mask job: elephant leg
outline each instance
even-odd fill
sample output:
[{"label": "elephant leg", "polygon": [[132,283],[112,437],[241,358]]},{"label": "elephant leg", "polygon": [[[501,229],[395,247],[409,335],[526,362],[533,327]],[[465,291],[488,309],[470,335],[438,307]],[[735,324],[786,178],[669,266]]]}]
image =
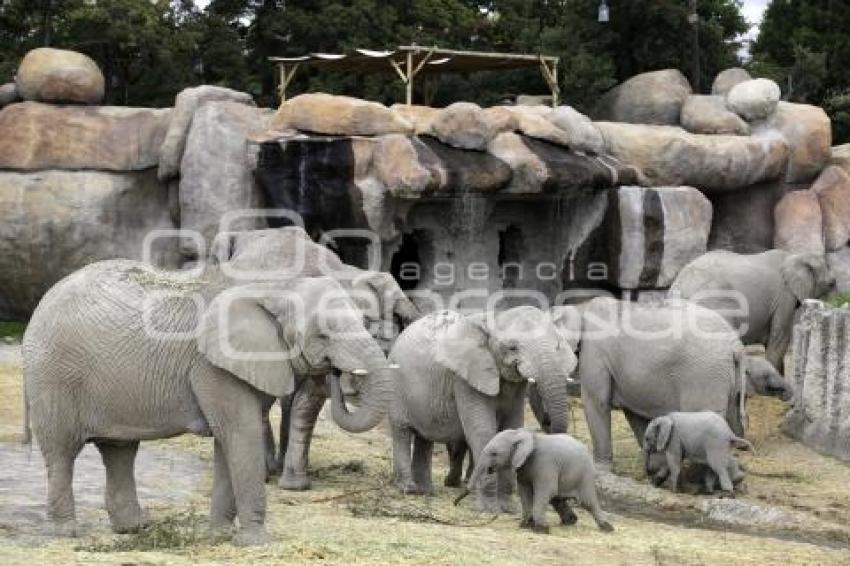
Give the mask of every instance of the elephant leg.
[{"label": "elephant leg", "polygon": [[117,533],[125,533],[137,531],[144,523],[142,510],[138,500],[134,475],[134,464],[138,448],[139,442],[118,445],[100,441],[97,446],[102,458],[106,471],[105,505],[110,519],[112,530]]},{"label": "elephant leg", "polygon": [[279,474],[280,470],[277,466],[275,441],[273,431],[270,420],[270,411],[274,404],[276,398],[270,397],[263,403],[262,419],[263,429],[264,450],[267,480]]},{"label": "elephant leg", "polygon": [[[610,382],[607,375],[602,378],[595,376],[594,382],[595,390],[591,391],[591,384],[582,383],[581,395],[586,419],[592,440],[594,460],[597,468],[606,471],[613,471],[613,453],[611,433],[611,400]],[[582,362],[584,363],[586,355],[582,355]],[[581,377],[584,381],[584,371]],[[604,378],[607,383],[601,383]]]},{"label": "elephant leg", "polygon": [[521,508],[521,516],[520,527],[525,528],[531,528],[531,522],[533,499],[533,491],[530,483],[517,482],[517,489],[520,500]]},{"label": "elephant leg", "polygon": [[431,469],[432,463],[433,443],[418,434],[414,434],[413,443],[413,450],[412,467],[413,479],[422,494],[429,495],[433,494],[432,477],[432,473]]},{"label": "elephant leg", "polygon": [[412,428],[405,424],[394,422],[392,424],[393,450],[393,467],[395,482],[398,487],[403,493],[410,494],[414,494],[419,492],[418,487],[413,479],[412,462],[412,448],[413,438],[416,433]]},{"label": "elephant leg", "polygon": [[43,447],[42,452],[46,463],[48,483],[47,514],[52,526],[54,536],[73,537],[77,535],[76,527],[74,498],[72,485],[75,460],[82,446],[62,447],[64,448]]},{"label": "elephant leg", "polygon": [[551,500],[551,504],[558,514],[563,525],[572,525],[576,523],[578,519],[577,516],[571,508],[568,502],[567,498],[559,497],[555,497]]},{"label": "elephant leg", "polygon": [[720,451],[709,451],[706,455],[708,465],[717,476],[722,492],[722,496],[727,497],[734,497],[734,486],[730,477],[728,467],[729,467],[728,456],[727,454],[720,453]]},{"label": "elephant leg", "polygon": [[611,532],[615,529],[605,517],[599,504],[596,489],[595,481],[592,475],[588,473],[585,477],[581,487],[580,502],[585,509],[590,512],[599,529],[605,532]]},{"label": "elephant leg", "polygon": [[449,459],[449,471],[444,480],[444,486],[449,487],[460,487],[462,484],[463,464],[468,448],[464,440],[449,442],[446,446]]},{"label": "elephant leg", "polygon": [[283,472],[278,483],[280,487],[290,490],[305,490],[310,489],[311,483],[308,475],[309,455],[309,450],[314,428],[320,411],[328,397],[323,383],[308,377],[296,391],[293,398],[290,413],[289,437],[284,462]]},{"label": "elephant leg", "polygon": [[[498,495],[500,510],[505,513],[516,513],[516,507],[513,498],[516,482],[516,477],[513,469],[504,469],[499,471],[498,476]],[[515,396],[504,414],[500,415],[499,430],[512,429],[520,429],[524,426],[525,396],[526,398],[524,383],[519,389],[521,389],[521,393]]]},{"label": "elephant leg", "polygon": [[645,432],[649,424],[649,420],[626,409],[623,409],[623,413],[627,420],[639,445],[642,449],[643,445]]},{"label": "elephant leg", "polygon": [[[495,400],[475,390],[463,381],[458,379],[455,383],[455,396],[458,413],[466,441],[471,448],[473,460],[479,462],[483,450],[486,445],[498,431],[498,422],[495,409]],[[498,497],[498,488],[497,477],[484,475],[475,487],[476,493],[476,509],[481,512],[494,513],[500,512]]]},{"label": "elephant leg", "polygon": [[[229,475],[240,528],[231,541],[236,545],[258,545],[270,542],[264,526],[266,510],[265,481],[266,474],[262,433],[263,396],[250,386],[225,371],[202,365],[202,370],[190,376],[190,383],[203,413],[216,440],[220,445]],[[216,509],[211,509],[211,521],[221,522],[222,512],[217,503]],[[222,484],[213,490],[218,492],[219,501],[225,497],[220,493],[225,489]],[[224,480],[223,473],[218,473],[219,480]]]},{"label": "elephant leg", "polygon": [[281,414],[281,418],[279,427],[278,444],[278,449],[275,466],[279,471],[278,473],[282,472],[284,466],[285,456],[289,439],[289,433],[291,422],[291,414],[294,395],[289,395],[280,398],[279,403]]},{"label": "elephant leg", "polygon": [[544,533],[548,533],[549,529],[545,517],[546,511],[552,499],[553,495],[550,489],[546,489],[540,482],[536,482],[533,486],[532,500],[531,527],[535,532]]},{"label": "elephant leg", "polygon": [[236,501],[229,469],[223,446],[217,438],[214,442],[214,471],[210,518],[210,527],[213,532],[220,532],[229,530],[237,513]]},{"label": "elephant leg", "polygon": [[765,354],[765,358],[773,365],[780,374],[784,375],[784,357],[789,347],[791,336],[791,329],[793,325],[793,311],[790,316],[781,316],[780,313],[776,313],[771,320]]},{"label": "elephant leg", "polygon": [[674,446],[672,442],[666,452],[666,457],[669,474],[667,480],[670,490],[676,492],[679,488],[679,478],[681,470],[682,458],[681,448],[677,445]]}]

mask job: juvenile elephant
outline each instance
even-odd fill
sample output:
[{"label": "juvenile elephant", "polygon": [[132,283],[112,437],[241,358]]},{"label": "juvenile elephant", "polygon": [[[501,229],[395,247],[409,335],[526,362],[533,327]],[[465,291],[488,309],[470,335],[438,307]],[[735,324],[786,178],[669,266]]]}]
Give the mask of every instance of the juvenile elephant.
[{"label": "juvenile elephant", "polygon": [[[558,321],[547,313],[532,307],[517,307],[498,313],[486,313],[465,316],[454,311],[440,311],[421,318],[402,332],[390,353],[389,359],[401,367],[396,385],[396,397],[390,411],[393,439],[394,470],[397,483],[403,491],[411,493],[428,493],[432,490],[431,473],[432,442],[455,443],[466,440],[475,462],[488,441],[501,429],[522,427],[526,384],[531,378],[536,381],[552,420],[551,431],[562,432],[566,430],[567,382],[576,362],[575,357],[558,330]],[[478,507],[490,511],[510,509],[513,478],[506,474],[500,474],[498,487],[489,482],[478,490]]]},{"label": "juvenile elephant", "polygon": [[393,373],[381,349],[362,324],[362,315],[336,281],[325,277],[237,285],[223,277],[217,268],[208,268],[199,277],[184,273],[163,273],[136,261],[113,260],[94,263],[61,280],[40,300],[23,339],[26,407],[48,471],[48,516],[60,534],[76,532],[72,479],[75,458],[86,442],[96,443],[106,467],[106,504],[113,530],[127,533],[144,522],[136,493],[133,468],[139,441],[192,433],[214,437],[214,473],[210,521],[213,529],[227,529],[238,516],[239,530],[233,539],[235,544],[257,544],[265,542],[265,470],[262,445],[262,409],[266,398],[292,394],[298,375],[355,372],[367,375],[360,408],[350,413],[342,401],[338,379],[329,377],[335,420],[344,428],[359,430],[382,420],[392,394]]},{"label": "juvenile elephant", "polygon": [[599,467],[611,470],[613,457],[611,439],[611,409],[622,409],[638,441],[642,443],[646,426],[651,419],[675,411],[713,411],[725,418],[739,435],[743,434],[742,396],[746,365],[743,347],[737,335],[717,313],[686,301],[670,301],[657,305],[646,305],[599,297],[579,307],[560,307],[566,313],[573,312],[571,326],[577,334],[578,370],[584,412],[592,438],[594,458]]},{"label": "juvenile elephant", "polygon": [[[343,263],[333,250],[314,242],[300,226],[283,228],[222,233],[216,238],[211,253],[213,262],[222,266],[232,278],[242,281],[269,280],[302,276],[328,276],[338,281],[361,310],[370,332],[386,352],[398,332],[420,316],[418,309],[406,296],[391,274],[361,269]],[[271,476],[281,474],[277,484],[285,489],[300,490],[309,489],[311,483],[308,473],[309,449],[318,415],[328,396],[323,374],[312,374],[299,376],[293,394],[280,398],[281,418],[277,454],[268,412],[276,400],[270,398],[264,411],[264,438],[267,474]],[[354,376],[353,383],[343,380],[343,388],[352,393],[361,378]]]},{"label": "juvenile elephant", "polygon": [[679,476],[683,459],[687,459],[693,463],[706,465],[712,473],[706,473],[706,488],[709,493],[713,492],[716,478],[719,482],[724,496],[734,497],[734,484],[743,479],[743,475],[731,451],[732,447],[748,450],[753,450],[752,443],[735,435],[722,417],[712,412],[674,412],[653,420],[646,429],[644,443],[644,452],[647,464],[647,473],[657,480],[663,472],[653,460],[652,454],[663,454],[667,479],[671,490],[676,491],[679,486]]},{"label": "juvenile elephant", "polygon": [[500,470],[515,470],[522,511],[521,526],[540,532],[549,532],[544,515],[550,503],[559,515],[562,524],[571,525],[577,521],[577,517],[570,507],[569,500],[574,499],[591,513],[600,529],[607,532],[613,531],[613,527],[605,518],[597,499],[594,464],[588,450],[581,442],[566,434],[535,434],[526,430],[504,430],[492,438],[485,447],[469,481],[469,488],[454,500],[456,504],[484,477]]},{"label": "juvenile elephant", "polygon": [[[792,254],[780,249],[754,254],[739,254],[727,251],[713,251],[700,256],[682,269],[670,289],[668,295],[694,301],[722,314],[733,328],[740,331],[743,344],[765,344],[767,360],[782,373],[784,356],[790,341],[795,310],[804,299],[822,297],[834,286],[835,280],[823,256],[812,254]],[[742,307],[746,307],[746,316],[740,315]]]}]

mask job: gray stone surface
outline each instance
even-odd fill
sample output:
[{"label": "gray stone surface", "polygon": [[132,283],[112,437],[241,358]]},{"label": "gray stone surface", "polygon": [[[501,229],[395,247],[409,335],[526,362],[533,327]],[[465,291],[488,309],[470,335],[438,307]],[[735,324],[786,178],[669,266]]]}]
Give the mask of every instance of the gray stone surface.
[{"label": "gray stone surface", "polygon": [[[195,112],[182,158],[179,193],[181,228],[200,232],[208,247],[217,233],[222,216],[228,212],[261,207],[264,202],[252,175],[256,166],[256,146],[248,142],[249,133],[264,130],[271,116],[269,111],[240,103],[225,101],[213,101],[202,104]],[[198,257],[197,242],[186,239],[181,246],[181,252],[186,260]],[[235,230],[265,227],[263,220],[248,219],[229,228]]]},{"label": "gray stone surface", "polygon": [[786,417],[785,430],[806,444],[850,462],[850,366],[850,308],[831,308],[818,301],[809,300],[804,305],[799,320],[795,325],[792,346],[794,395],[793,408]]},{"label": "gray stone surface", "polygon": [[604,139],[599,131],[588,117],[569,106],[559,106],[545,117],[557,127],[565,131],[569,140],[569,148],[593,154],[598,154],[604,152]]},{"label": "gray stone surface", "polygon": [[772,80],[760,78],[741,82],[733,86],[726,95],[726,103],[729,109],[735,112],[747,121],[762,120],[767,118],[774,112],[781,97],[781,91],[778,85]]},{"label": "gray stone surface", "polygon": [[810,190],[788,192],[778,203],[774,210],[774,247],[794,253],[813,253],[821,255],[825,252],[822,211],[817,193]]},{"label": "gray stone surface", "polygon": [[733,67],[722,71],[716,76],[713,82],[711,90],[711,94],[725,96],[731,88],[740,83],[752,79],[749,73],[744,69],[737,67]]},{"label": "gray stone surface", "polygon": [[19,100],[19,97],[15,83],[13,82],[0,85],[0,108]]},{"label": "gray stone surface", "polygon": [[436,112],[430,122],[430,133],[442,142],[455,148],[484,151],[493,137],[494,133],[486,116],[477,104],[466,102],[456,102]]},{"label": "gray stone surface", "polygon": [[680,120],[682,127],[693,133],[704,134],[716,134],[747,135],[751,132],[748,124],[739,116],[726,108],[725,100],[722,96],[706,95],[691,95],[686,99],[682,109]]},{"label": "gray stone surface", "polygon": [[803,187],[797,187],[778,181],[772,181],[743,188],[737,191],[711,196],[714,211],[708,249],[723,249],[741,253],[759,253],[773,248],[774,238],[774,209],[781,198],[790,190]]},{"label": "gray stone surface", "polygon": [[681,72],[675,69],[668,69],[639,74],[618,85],[603,95],[591,116],[596,120],[645,124],[678,125],[682,106],[685,100],[692,92],[690,84]]},{"label": "gray stone surface", "polygon": [[786,142],[790,150],[785,178],[788,183],[810,182],[816,178],[823,168],[827,166],[832,158],[832,140],[831,123],[824,110],[817,106],[780,101],[775,111],[769,119],[753,128],[755,135],[770,141],[777,136],[781,136]]},{"label": "gray stone surface", "polygon": [[[0,172],[0,320],[26,320],[44,293],[57,281],[66,275],[94,261],[112,258],[142,259],[144,238],[152,229],[170,229],[175,227],[169,214],[167,189],[157,181],[154,169],[141,172],[116,173],[89,171]],[[176,242],[172,237],[155,242],[151,259],[155,264],[173,267],[177,265]]]},{"label": "gray stone surface", "polygon": [[826,256],[829,267],[836,279],[836,285],[835,292],[842,294],[850,294],[850,246],[831,252],[827,252]]},{"label": "gray stone surface", "polygon": [[159,180],[165,180],[175,177],[179,174],[181,163],[194,113],[203,103],[211,101],[231,101],[248,105],[254,105],[253,99],[249,94],[222,87],[207,85],[185,89],[178,94],[175,100],[174,112],[165,137],[159,151]]}]

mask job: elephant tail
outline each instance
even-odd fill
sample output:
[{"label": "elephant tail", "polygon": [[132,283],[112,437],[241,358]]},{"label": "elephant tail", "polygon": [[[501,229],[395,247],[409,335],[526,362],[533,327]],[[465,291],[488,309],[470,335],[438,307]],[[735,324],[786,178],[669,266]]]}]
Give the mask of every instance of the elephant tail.
[{"label": "elephant tail", "polygon": [[749,451],[755,454],[755,448],[751,442],[747,439],[735,436],[731,440],[731,445],[737,449],[742,450]]},{"label": "elephant tail", "polygon": [[747,428],[748,424],[748,417],[746,411],[746,393],[747,389],[746,362],[746,352],[741,344],[733,352],[733,360],[735,368],[735,377],[736,383],[732,388],[736,390],[737,398],[732,400],[738,402],[737,408],[741,429],[740,431],[734,431],[738,434],[743,435]]},{"label": "elephant tail", "polygon": [[32,441],[32,432],[29,414],[29,405],[26,392],[26,388],[24,388],[24,392],[22,397],[23,407],[23,426],[22,445],[31,445]]}]

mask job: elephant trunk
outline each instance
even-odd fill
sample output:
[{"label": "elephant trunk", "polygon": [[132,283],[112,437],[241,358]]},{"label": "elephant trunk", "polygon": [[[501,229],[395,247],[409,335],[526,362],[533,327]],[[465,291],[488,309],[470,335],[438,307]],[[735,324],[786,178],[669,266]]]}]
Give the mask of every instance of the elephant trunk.
[{"label": "elephant trunk", "polygon": [[412,301],[405,296],[397,301],[394,306],[394,313],[400,320],[402,329],[406,327],[421,317],[422,314]]},{"label": "elephant trunk", "polygon": [[475,487],[480,477],[483,473],[483,465],[479,463],[475,465],[474,470],[466,485],[458,496],[454,499],[453,503],[456,507],[464,498],[468,496]]},{"label": "elephant trunk", "polygon": [[327,376],[327,383],[331,398],[333,419],[346,432],[357,433],[365,432],[377,426],[386,415],[394,389],[394,383],[396,379],[397,365],[371,370],[365,380],[365,383],[360,393],[360,407],[354,411],[350,411],[346,405],[338,376]]},{"label": "elephant trunk", "polygon": [[554,434],[567,432],[568,424],[568,398],[567,383],[570,377],[564,374],[564,369],[551,362],[542,361],[539,367],[540,371],[536,377],[536,386],[545,406],[549,419],[549,432]]}]

